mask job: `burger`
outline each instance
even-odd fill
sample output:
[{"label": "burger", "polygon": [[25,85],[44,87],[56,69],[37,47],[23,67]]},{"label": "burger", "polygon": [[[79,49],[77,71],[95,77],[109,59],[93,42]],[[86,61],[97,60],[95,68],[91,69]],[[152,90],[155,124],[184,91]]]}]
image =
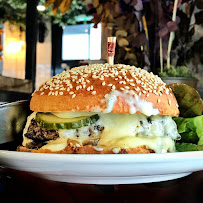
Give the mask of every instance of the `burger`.
[{"label": "burger", "polygon": [[18,151],[25,152],[48,153],[75,154],[109,154],[158,153],[175,152],[175,140],[179,140],[180,136],[177,131],[177,127],[172,118],[179,115],[178,105],[176,99],[171,90],[159,77],[142,69],[132,66],[119,64],[115,65],[103,64],[94,64],[92,65],[80,66],[64,72],[53,77],[40,86],[33,94],[30,103],[30,107],[33,112],[28,118],[23,133],[23,140],[22,145],[18,147]]}]

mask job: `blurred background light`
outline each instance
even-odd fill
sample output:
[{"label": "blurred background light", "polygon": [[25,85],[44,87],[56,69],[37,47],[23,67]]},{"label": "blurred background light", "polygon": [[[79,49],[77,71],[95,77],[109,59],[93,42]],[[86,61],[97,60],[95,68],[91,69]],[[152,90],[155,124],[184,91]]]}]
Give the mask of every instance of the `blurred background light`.
[{"label": "blurred background light", "polygon": [[45,10],[45,6],[43,5],[38,5],[37,8],[38,11],[44,11]]},{"label": "blurred background light", "polygon": [[21,51],[22,50],[22,46],[26,44],[25,43],[24,41],[15,41],[8,43],[5,48],[5,52],[8,54],[13,54]]}]

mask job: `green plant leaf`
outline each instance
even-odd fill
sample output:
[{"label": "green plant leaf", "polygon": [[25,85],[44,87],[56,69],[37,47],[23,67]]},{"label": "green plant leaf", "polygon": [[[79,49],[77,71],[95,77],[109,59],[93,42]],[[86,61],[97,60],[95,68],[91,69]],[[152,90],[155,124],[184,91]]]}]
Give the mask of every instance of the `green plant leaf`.
[{"label": "green plant leaf", "polygon": [[203,111],[203,103],[197,90],[185,84],[180,83],[170,84],[169,86],[172,90],[179,104],[180,116],[187,118],[188,117],[192,117],[202,115]]}]

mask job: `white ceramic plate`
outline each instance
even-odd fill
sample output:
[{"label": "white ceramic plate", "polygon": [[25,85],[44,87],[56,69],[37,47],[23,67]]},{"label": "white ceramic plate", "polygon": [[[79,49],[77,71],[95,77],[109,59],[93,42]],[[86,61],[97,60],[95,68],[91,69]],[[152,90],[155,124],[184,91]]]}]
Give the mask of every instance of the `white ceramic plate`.
[{"label": "white ceramic plate", "polygon": [[195,152],[185,152],[161,154],[127,154],[105,155],[77,155],[51,154],[35,153],[17,152],[0,150],[0,165],[2,166],[24,171],[33,172],[42,177],[52,180],[66,182],[96,184],[125,184],[146,183],[170,180],[182,177],[196,171],[203,170],[203,151]]}]

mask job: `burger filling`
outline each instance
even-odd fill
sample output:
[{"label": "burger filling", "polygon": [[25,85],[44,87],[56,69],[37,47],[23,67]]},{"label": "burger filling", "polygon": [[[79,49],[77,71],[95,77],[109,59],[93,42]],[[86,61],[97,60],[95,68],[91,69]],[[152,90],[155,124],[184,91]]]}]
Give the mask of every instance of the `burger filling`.
[{"label": "burger filling", "polygon": [[91,145],[97,150],[101,151],[104,150],[112,150],[117,154],[121,149],[141,147],[139,146],[145,146],[157,153],[171,152],[175,151],[174,140],[180,139],[175,122],[172,120],[171,116],[165,116],[159,115],[147,116],[140,114],[128,114],[106,113],[102,113],[96,114],[92,113],[72,112],[49,114],[38,113],[34,112],[28,119],[24,132],[23,146],[32,149],[49,149],[53,151],[58,151],[65,148],[70,140],[74,141],[79,146]]}]

